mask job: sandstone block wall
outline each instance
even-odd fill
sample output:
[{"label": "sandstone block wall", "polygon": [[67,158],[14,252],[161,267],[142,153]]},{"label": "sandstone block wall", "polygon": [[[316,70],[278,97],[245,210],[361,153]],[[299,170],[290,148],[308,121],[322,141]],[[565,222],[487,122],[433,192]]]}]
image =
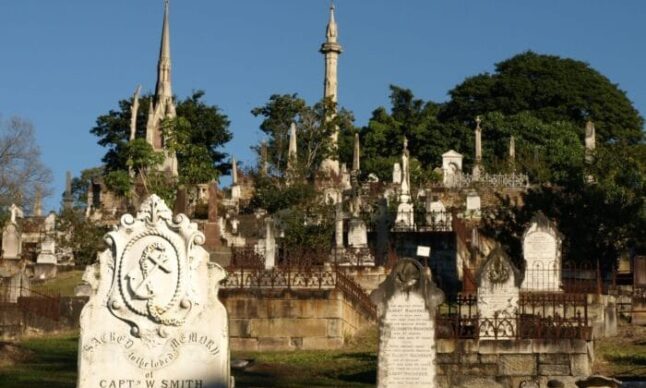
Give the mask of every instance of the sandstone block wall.
[{"label": "sandstone block wall", "polygon": [[230,340],[232,350],[245,351],[261,351],[307,349],[334,349],[342,347],[346,339],[371,321],[341,292],[336,290],[272,290],[268,289],[244,290],[225,289],[220,291],[222,300],[229,314]]},{"label": "sandstone block wall", "polygon": [[571,387],[577,378],[590,375],[593,358],[593,343],[582,340],[463,340],[451,340],[439,339],[437,343],[437,362],[438,382],[440,387],[456,387],[467,386],[471,388],[484,387],[488,388],[499,387],[518,388],[522,382],[534,382],[546,387],[549,380],[558,380]]}]

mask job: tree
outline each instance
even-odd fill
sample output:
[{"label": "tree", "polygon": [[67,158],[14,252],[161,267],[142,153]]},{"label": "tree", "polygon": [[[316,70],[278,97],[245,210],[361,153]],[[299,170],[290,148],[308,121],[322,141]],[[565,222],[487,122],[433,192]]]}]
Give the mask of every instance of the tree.
[{"label": "tree", "polygon": [[57,221],[57,244],[64,250],[68,250],[72,252],[74,256],[75,265],[86,265],[91,264],[95,261],[97,253],[102,251],[106,246],[102,237],[110,230],[107,226],[102,226],[85,218],[82,212],[77,209],[65,209],[61,214]]},{"label": "tree", "polygon": [[440,105],[430,101],[426,102],[420,99],[415,98],[411,90],[391,85],[390,90],[391,112],[389,113],[384,107],[380,107],[373,111],[372,116],[367,126],[361,129],[360,135],[362,147],[362,173],[366,175],[372,173],[376,175],[382,180],[390,180],[393,164],[401,158],[404,137],[408,138],[408,147],[411,153],[421,164],[423,168],[431,168],[441,163],[441,155],[449,149],[454,148],[459,148],[465,141],[464,133],[455,132],[450,125],[443,125],[436,119]]},{"label": "tree", "polygon": [[[272,95],[267,103],[263,106],[254,108],[251,112],[254,116],[259,116],[264,118],[259,128],[268,136],[267,147],[268,162],[273,173],[282,177],[286,172],[289,138],[289,130],[292,123],[296,123],[297,131],[298,167],[306,178],[313,178],[318,171],[322,161],[328,157],[335,157],[330,139],[331,134],[338,128],[340,134],[339,153],[347,157],[348,151],[347,142],[342,142],[342,139],[355,131],[353,124],[354,119],[352,113],[344,109],[338,109],[333,101],[328,99],[310,106],[296,94]],[[337,112],[333,117],[329,116],[330,112]],[[351,156],[346,160],[341,160],[347,162],[351,161]]]},{"label": "tree", "polygon": [[[205,104],[202,100],[204,91],[196,91],[189,97],[178,102],[176,108],[177,118],[162,123],[166,134],[173,134],[169,139],[169,146],[177,153],[180,183],[205,183],[228,171],[229,165],[224,161],[227,155],[220,149],[233,137],[228,128],[230,122],[218,107]],[[136,120],[137,124],[136,140],[130,143],[131,100],[119,100],[119,108],[97,118],[96,125],[90,132],[99,137],[98,144],[108,149],[103,159],[106,175],[116,171],[120,172],[113,176],[113,181],[123,182],[124,173],[133,168],[138,172],[146,169],[160,158],[145,141],[145,131],[149,105],[152,95],[142,96]]]},{"label": "tree", "polygon": [[41,198],[48,196],[51,192],[50,186],[52,178],[51,171],[40,161],[40,151],[35,138],[35,131],[31,123],[18,117],[7,120],[0,120],[0,206],[4,208],[14,203],[22,206],[29,212],[31,208],[37,191],[40,191]]},{"label": "tree", "polygon": [[499,112],[505,115],[513,115],[523,112],[530,112],[537,118],[546,123],[561,121],[571,122],[578,129],[577,133],[581,136],[587,120],[594,120],[597,131],[598,141],[604,143],[623,141],[633,145],[644,140],[643,127],[644,121],[623,91],[604,76],[583,62],[556,56],[538,54],[528,51],[498,63],[493,74],[484,73],[469,78],[449,92],[451,99],[442,110],[440,118],[444,123],[455,122],[465,125],[472,123],[475,117],[489,112]]}]

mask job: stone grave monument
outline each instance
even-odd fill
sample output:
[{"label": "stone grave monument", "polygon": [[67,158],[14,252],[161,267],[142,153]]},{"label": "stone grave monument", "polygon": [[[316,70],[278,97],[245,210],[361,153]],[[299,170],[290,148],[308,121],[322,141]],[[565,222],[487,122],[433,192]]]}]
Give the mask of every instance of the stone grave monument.
[{"label": "stone grave monument", "polygon": [[78,369],[78,388],[115,387],[148,388],[181,387],[222,388],[231,386],[227,311],[218,298],[219,283],[227,273],[217,264],[209,262],[209,254],[200,246],[204,241],[204,236],[186,216],[180,214],[173,218],[172,213],[159,197],[154,194],[142,203],[136,216],[125,214],[116,229],[105,236],[109,248],[100,254],[97,263],[87,269],[83,279],[91,285],[90,299],[81,312]]},{"label": "stone grave monument", "polygon": [[506,254],[500,247],[496,247],[489,255],[477,275],[477,307],[480,320],[480,338],[495,339],[506,339],[515,337],[516,329],[516,319],[518,311],[519,293],[519,284],[520,278],[519,273]]},{"label": "stone grave monument", "polygon": [[22,237],[17,222],[17,218],[21,218],[24,216],[22,210],[13,203],[9,209],[10,213],[10,218],[7,222],[3,230],[2,239],[2,259],[17,260],[21,258],[22,250]]},{"label": "stone grave monument", "polygon": [[525,262],[525,276],[522,285],[523,289],[534,291],[561,291],[561,244],[562,238],[555,226],[543,213],[539,212],[533,218],[529,226],[524,233],[522,241],[523,254]]},{"label": "stone grave monument", "polygon": [[436,387],[435,313],[437,306],[445,299],[442,291],[435,286],[431,279],[430,270],[421,266],[417,261],[409,259],[401,259],[397,263],[386,280],[371,295],[371,299],[377,304],[380,324],[380,333],[378,363],[377,386],[383,388],[391,388]]}]

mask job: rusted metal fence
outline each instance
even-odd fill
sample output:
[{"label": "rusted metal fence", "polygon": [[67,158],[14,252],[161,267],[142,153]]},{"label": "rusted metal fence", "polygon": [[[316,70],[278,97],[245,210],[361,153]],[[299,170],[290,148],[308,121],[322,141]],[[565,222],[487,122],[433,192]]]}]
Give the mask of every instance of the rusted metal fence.
[{"label": "rusted metal fence", "polygon": [[459,295],[457,299],[451,302],[440,306],[436,320],[436,334],[437,338],[462,339],[561,339],[572,338],[590,340],[592,331],[588,318],[588,308],[586,294],[544,293],[540,294],[532,293],[521,293],[517,310],[507,315],[496,314],[490,317],[479,317],[477,306],[477,298],[475,294]]},{"label": "rusted metal fence", "polygon": [[222,289],[276,289],[299,290],[339,290],[352,302],[356,305],[367,315],[375,321],[377,317],[376,307],[359,284],[343,273],[340,268],[316,266],[298,268],[300,267],[277,267],[272,269],[242,268],[231,267],[227,268],[228,276],[221,284]]},{"label": "rusted metal fence", "polygon": [[552,261],[544,264],[536,264],[530,268],[526,268],[524,272],[524,280],[522,286],[523,290],[530,291],[546,291],[584,294],[589,293],[598,294],[607,293],[612,281],[611,278],[606,279],[602,276],[599,264],[567,262],[560,264],[556,261]]}]

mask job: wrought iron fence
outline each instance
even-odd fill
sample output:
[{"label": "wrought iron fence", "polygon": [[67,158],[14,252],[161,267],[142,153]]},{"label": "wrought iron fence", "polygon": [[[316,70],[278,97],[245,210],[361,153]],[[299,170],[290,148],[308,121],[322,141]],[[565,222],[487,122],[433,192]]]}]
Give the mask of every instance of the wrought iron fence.
[{"label": "wrought iron fence", "polygon": [[495,314],[490,317],[483,317],[478,314],[477,303],[477,297],[473,294],[459,295],[456,300],[440,306],[436,320],[436,337],[441,338],[464,339],[557,339],[572,338],[590,340],[591,336],[591,327],[588,320],[588,311],[586,295],[577,294],[549,293],[538,294],[532,293],[521,293],[517,310],[507,315]]},{"label": "wrought iron fence", "polygon": [[491,174],[487,173],[481,174],[478,178],[474,178],[472,174],[462,173],[447,177],[444,182],[439,182],[432,185],[436,187],[446,187],[457,188],[459,189],[469,187],[475,184],[485,185],[494,187],[505,188],[516,188],[523,189],[529,187],[529,179],[527,174],[517,173],[514,172],[510,174]]},{"label": "wrought iron fence", "polygon": [[361,286],[338,269],[319,267],[300,268],[286,266],[266,270],[264,269],[240,268],[231,267],[227,268],[228,276],[221,284],[222,289],[277,289],[300,290],[331,290],[336,289],[340,291],[368,315],[371,319],[376,320],[377,316],[376,307]]},{"label": "wrought iron fence", "polygon": [[538,264],[526,269],[522,289],[526,291],[562,291],[566,293],[594,293],[598,294],[603,293],[607,293],[609,284],[612,279],[603,279],[598,263],[594,264],[586,263],[565,262],[561,265],[556,261],[552,261],[542,265]]}]

